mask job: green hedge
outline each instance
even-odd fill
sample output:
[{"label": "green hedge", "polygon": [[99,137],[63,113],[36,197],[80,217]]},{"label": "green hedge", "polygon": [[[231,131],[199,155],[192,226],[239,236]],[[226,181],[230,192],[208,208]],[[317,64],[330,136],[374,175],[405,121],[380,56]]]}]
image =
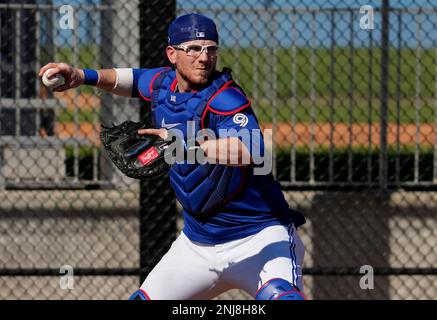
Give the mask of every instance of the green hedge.
[{"label": "green hedge", "polygon": [[[380,156],[379,151],[370,152],[353,150],[351,157],[348,150],[332,150],[332,158],[334,177],[334,182],[344,182],[349,180],[349,173],[350,161],[352,161],[352,181],[357,182],[368,182],[369,176],[372,182],[379,182],[379,170]],[[388,167],[388,182],[396,182],[397,176],[401,182],[414,180],[414,171],[415,155],[412,150],[406,150],[397,154],[393,151],[389,151],[387,155]],[[314,154],[314,177],[316,181],[329,181],[329,175],[330,155],[328,151],[316,151]],[[425,150],[420,152],[419,161],[419,181],[432,181],[433,175],[433,166],[434,156],[432,150]],[[295,158],[296,164],[296,180],[301,181],[308,181],[310,172],[310,152],[297,149]],[[290,152],[285,150],[277,152],[277,179],[285,181],[290,181]],[[396,163],[399,163],[398,170]],[[371,164],[369,169],[369,161]]]},{"label": "green hedge", "polygon": [[[379,180],[379,151],[374,151],[370,153],[365,150],[358,150],[356,149],[352,151],[352,181],[357,182],[368,182],[369,174],[372,182],[377,183]],[[388,162],[388,182],[396,182],[397,176],[396,163],[399,162],[399,181],[412,181],[414,178],[414,167],[415,159],[414,150],[404,150],[398,155],[392,150],[387,154]],[[343,182],[348,181],[350,157],[348,149],[334,149],[332,153],[334,177],[334,182]],[[319,150],[314,153],[314,161],[315,167],[314,171],[315,181],[329,181],[329,167],[330,155],[328,150]],[[88,147],[81,147],[79,150],[79,178],[89,180],[93,178],[93,162],[92,148]],[[433,173],[433,165],[434,157],[432,148],[425,150],[421,150],[419,158],[419,181],[432,181]],[[298,149],[296,152],[296,181],[309,181],[310,154],[308,150]],[[289,150],[279,150],[277,154],[277,179],[283,181],[290,181],[290,165],[291,163]],[[74,176],[74,165],[73,148],[67,147],[67,155],[65,163],[67,176]],[[369,171],[369,160],[371,164]]]},{"label": "green hedge", "polygon": [[[93,151],[92,147],[86,146],[81,146],[78,150],[79,179],[87,180],[91,180],[93,177]],[[69,145],[66,149],[66,160],[65,158],[66,176],[69,177],[74,177],[74,148]]]}]

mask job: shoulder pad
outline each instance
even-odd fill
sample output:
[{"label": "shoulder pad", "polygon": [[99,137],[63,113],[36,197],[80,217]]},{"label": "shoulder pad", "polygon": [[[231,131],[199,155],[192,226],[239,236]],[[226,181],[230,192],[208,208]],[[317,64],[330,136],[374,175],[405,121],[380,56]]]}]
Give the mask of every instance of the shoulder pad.
[{"label": "shoulder pad", "polygon": [[150,69],[146,71],[139,77],[138,84],[138,90],[141,96],[146,99],[150,101],[151,91],[151,86],[152,82],[160,73],[170,69],[167,67],[159,67],[161,68],[156,68]]},{"label": "shoulder pad", "polygon": [[211,111],[218,114],[233,114],[249,106],[250,105],[250,101],[238,88],[234,87],[227,87],[217,93],[209,102],[209,106]]}]

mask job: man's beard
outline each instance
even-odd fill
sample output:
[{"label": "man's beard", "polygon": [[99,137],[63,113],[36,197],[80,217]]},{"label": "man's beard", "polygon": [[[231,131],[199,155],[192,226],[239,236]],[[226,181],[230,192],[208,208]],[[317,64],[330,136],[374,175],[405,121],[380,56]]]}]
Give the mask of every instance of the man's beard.
[{"label": "man's beard", "polygon": [[[202,79],[204,81],[198,82],[193,82],[187,75],[180,71],[179,70],[179,74],[182,78],[185,81],[189,84],[191,88],[197,91],[199,91],[207,86],[213,79],[212,79],[214,74],[216,73],[215,68],[211,71],[209,71],[207,77]],[[177,70],[177,66],[176,64],[176,68]]]}]

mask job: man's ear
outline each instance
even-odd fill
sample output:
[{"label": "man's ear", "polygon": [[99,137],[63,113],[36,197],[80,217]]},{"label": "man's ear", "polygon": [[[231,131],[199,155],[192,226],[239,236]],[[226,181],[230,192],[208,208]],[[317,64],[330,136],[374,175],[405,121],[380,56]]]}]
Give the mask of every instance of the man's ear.
[{"label": "man's ear", "polygon": [[166,51],[167,56],[171,64],[175,65],[176,61],[176,51],[173,47],[169,46],[167,46]]}]

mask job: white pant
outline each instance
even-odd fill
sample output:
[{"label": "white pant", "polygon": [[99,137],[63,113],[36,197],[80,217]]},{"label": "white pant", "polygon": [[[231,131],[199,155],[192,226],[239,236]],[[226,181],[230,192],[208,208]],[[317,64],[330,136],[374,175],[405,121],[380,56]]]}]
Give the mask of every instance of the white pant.
[{"label": "white pant", "polygon": [[296,230],[292,225],[288,227],[279,225],[265,228],[257,234],[240,239],[217,245],[212,245],[193,242],[183,233],[175,240],[169,250],[151,272],[140,288],[153,300],[211,299],[224,292],[235,288],[242,289],[255,298],[258,289],[267,281],[273,278],[282,278],[294,284],[303,292],[301,267],[304,255],[304,246]]}]

